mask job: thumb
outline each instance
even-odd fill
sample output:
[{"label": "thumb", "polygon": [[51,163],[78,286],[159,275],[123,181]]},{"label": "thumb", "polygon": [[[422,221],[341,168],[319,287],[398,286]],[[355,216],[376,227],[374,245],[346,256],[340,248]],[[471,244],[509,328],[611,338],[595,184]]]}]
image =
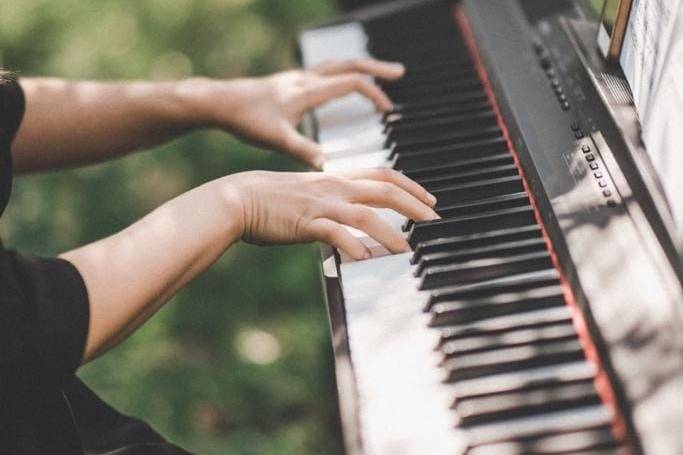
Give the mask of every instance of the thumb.
[{"label": "thumb", "polygon": [[303,162],[309,165],[316,170],[321,170],[324,162],[324,156],[318,143],[304,136],[292,127],[287,128],[285,143],[285,150],[293,156]]}]

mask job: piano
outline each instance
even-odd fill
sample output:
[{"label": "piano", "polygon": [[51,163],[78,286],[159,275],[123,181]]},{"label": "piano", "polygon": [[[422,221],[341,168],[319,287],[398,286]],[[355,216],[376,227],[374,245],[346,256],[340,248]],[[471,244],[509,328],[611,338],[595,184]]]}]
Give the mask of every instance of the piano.
[{"label": "piano", "polygon": [[640,138],[632,97],[619,69],[605,63],[595,47],[596,19],[581,1],[548,0],[401,0],[352,12],[331,23],[303,30],[297,43],[304,68],[329,59],[372,57],[406,63],[406,77],[394,83],[376,81],[396,103],[394,111],[379,115],[365,99],[355,94],[317,108],[306,121],[306,131],[323,145],[328,171],[367,167],[392,167],[415,179],[438,197],[439,221],[415,223],[385,209],[379,213],[406,234],[414,252],[390,255],[361,232],[353,231],[376,253],[372,259],[355,262],[329,247],[322,247],[322,266],[333,341],[338,394],[346,453],[356,455],[683,454],[683,276],[675,229]]}]

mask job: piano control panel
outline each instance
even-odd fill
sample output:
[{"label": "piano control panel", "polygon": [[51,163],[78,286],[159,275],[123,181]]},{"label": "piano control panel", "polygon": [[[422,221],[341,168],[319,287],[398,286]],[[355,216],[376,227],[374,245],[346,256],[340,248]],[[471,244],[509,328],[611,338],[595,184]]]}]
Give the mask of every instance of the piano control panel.
[{"label": "piano control panel", "polygon": [[312,132],[327,155],[326,170],[387,166],[404,173],[437,196],[440,220],[415,223],[386,210],[378,212],[397,229],[403,230],[414,252],[390,256],[360,231],[351,232],[377,252],[377,257],[358,263],[324,249],[326,287],[335,344],[336,371],[347,452],[354,454],[455,454],[482,455],[624,453],[683,454],[683,428],[673,416],[683,415],[683,369],[683,344],[677,339],[681,291],[634,193],[639,187],[621,171],[619,131],[567,29],[566,19],[582,20],[577,4],[566,0],[555,2],[570,16],[557,17],[547,1],[480,0],[457,3],[435,0],[402,0],[356,13],[329,26],[307,30],[299,39],[303,65],[314,65],[327,58],[378,58],[405,62],[406,76],[397,82],[375,81],[395,102],[395,110],[380,116],[357,94],[317,109],[311,118]]}]

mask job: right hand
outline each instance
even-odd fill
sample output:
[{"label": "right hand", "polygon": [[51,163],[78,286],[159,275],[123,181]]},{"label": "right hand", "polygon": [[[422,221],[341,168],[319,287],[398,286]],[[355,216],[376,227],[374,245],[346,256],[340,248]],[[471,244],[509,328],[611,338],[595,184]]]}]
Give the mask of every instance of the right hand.
[{"label": "right hand", "polygon": [[225,194],[238,210],[240,237],[247,242],[259,244],[281,244],[320,241],[330,244],[357,260],[370,258],[372,254],[364,244],[350,233],[343,225],[351,226],[364,232],[375,239],[393,253],[409,251],[410,247],[401,233],[397,231],[369,207],[389,208],[417,221],[433,220],[439,218],[433,208],[437,200],[418,184],[398,172],[388,169],[368,169],[337,174],[323,173],[289,173],[254,171],[236,174],[221,179],[225,185]]}]

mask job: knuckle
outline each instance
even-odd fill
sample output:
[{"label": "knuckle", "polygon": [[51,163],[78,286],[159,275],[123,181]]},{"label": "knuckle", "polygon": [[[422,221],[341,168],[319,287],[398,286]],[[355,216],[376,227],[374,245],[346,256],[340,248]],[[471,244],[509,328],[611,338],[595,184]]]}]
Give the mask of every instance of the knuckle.
[{"label": "knuckle", "polygon": [[358,226],[365,227],[369,225],[372,221],[372,218],[374,214],[369,208],[365,207],[360,207],[355,211],[353,215],[353,219],[354,223]]}]

